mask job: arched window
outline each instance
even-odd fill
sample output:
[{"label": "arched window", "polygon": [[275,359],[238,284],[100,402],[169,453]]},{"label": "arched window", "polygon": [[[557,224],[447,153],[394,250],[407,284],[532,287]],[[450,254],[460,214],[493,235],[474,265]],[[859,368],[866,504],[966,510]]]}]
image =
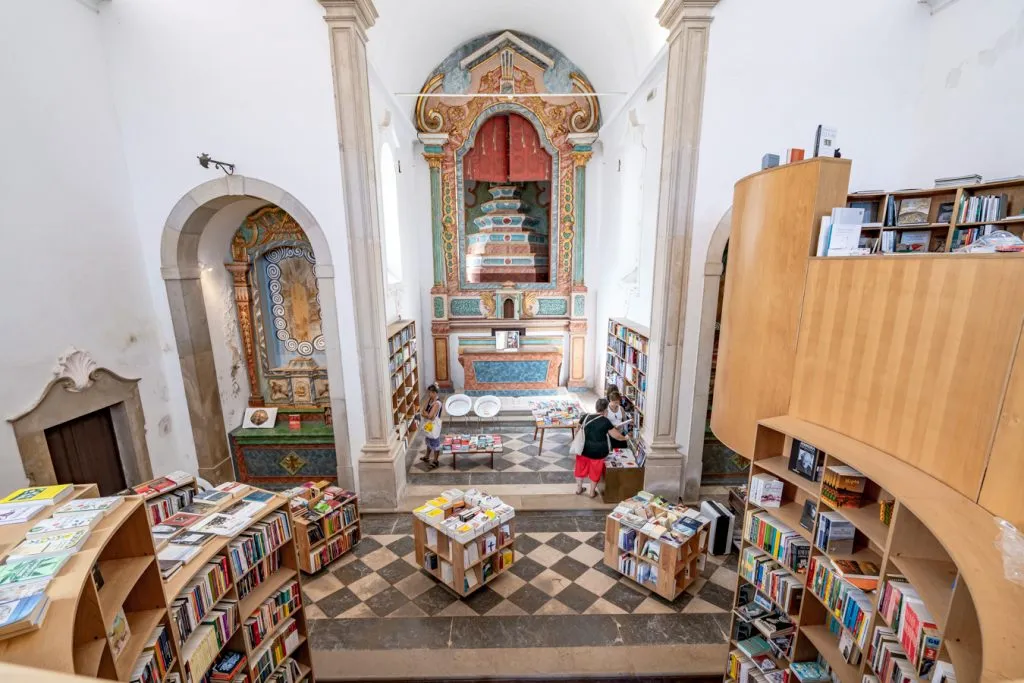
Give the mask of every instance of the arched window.
[{"label": "arched window", "polygon": [[381,188],[384,231],[384,254],[387,284],[401,283],[403,277],[401,241],[398,200],[397,168],[390,144],[384,143],[381,149]]}]

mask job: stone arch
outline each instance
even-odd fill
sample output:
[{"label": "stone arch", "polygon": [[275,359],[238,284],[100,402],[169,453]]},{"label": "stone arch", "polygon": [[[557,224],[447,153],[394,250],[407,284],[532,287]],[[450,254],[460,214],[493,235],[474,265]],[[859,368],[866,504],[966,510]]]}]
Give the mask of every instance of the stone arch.
[{"label": "stone arch", "polygon": [[[687,461],[684,467],[684,485],[694,481],[699,485],[701,470],[706,418],[710,394],[710,381],[718,300],[724,268],[723,259],[731,232],[732,206],[721,217],[710,238],[703,268],[703,288],[699,326],[696,366],[691,403],[690,427],[687,442]],[[688,484],[684,490],[691,490]]]},{"label": "stone arch", "polygon": [[252,205],[254,200],[279,207],[291,215],[306,234],[317,261],[316,271],[325,336],[328,340],[326,352],[338,469],[338,481],[346,488],[355,488],[349,438],[332,256],[323,230],[308,209],[293,196],[275,185],[255,178],[233,175],[204,182],[186,193],[173,207],[163,229],[161,244],[161,272],[165,283],[199,467],[199,476],[214,482],[232,479],[233,473],[225,429],[198,259],[200,237],[217,215],[241,203]]}]

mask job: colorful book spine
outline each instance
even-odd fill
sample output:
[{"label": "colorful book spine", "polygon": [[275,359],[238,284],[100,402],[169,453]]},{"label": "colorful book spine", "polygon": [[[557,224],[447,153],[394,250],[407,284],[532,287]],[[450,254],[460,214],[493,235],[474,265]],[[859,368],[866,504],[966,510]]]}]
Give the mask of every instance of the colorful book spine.
[{"label": "colorful book spine", "polygon": [[170,612],[178,628],[178,633],[183,643],[187,640],[209,611],[229,590],[231,583],[229,575],[227,558],[219,557],[209,562],[185,588],[171,605]]},{"label": "colorful book spine", "polygon": [[242,533],[229,546],[229,554],[234,572],[239,576],[244,575],[271,553],[280,547],[291,538],[291,523],[287,513],[280,511],[272,514],[260,522],[255,523]]},{"label": "colorful book spine", "polygon": [[254,650],[262,644],[269,633],[302,606],[298,582],[292,582],[261,604],[250,618],[244,623],[244,631],[249,650]]},{"label": "colorful book spine", "polygon": [[765,513],[749,511],[746,524],[746,538],[753,545],[758,547],[796,573],[802,573],[806,571],[808,559],[810,555],[810,545],[800,534],[773,517]]},{"label": "colorful book spine", "polygon": [[827,557],[816,556],[811,559],[808,572],[810,577],[809,587],[818,596],[841,626],[851,633],[858,648],[862,649],[867,645],[868,629],[873,613],[870,597],[862,590],[857,588],[841,578],[836,568]]}]

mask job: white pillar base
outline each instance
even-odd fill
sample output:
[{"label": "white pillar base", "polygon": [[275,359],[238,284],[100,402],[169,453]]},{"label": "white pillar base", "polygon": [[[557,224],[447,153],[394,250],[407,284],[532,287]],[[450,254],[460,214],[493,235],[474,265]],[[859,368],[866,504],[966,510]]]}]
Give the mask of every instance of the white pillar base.
[{"label": "white pillar base", "polygon": [[407,480],[405,462],[406,449],[402,442],[394,440],[385,451],[364,447],[359,462],[359,492],[361,509],[379,511],[397,510],[404,494]]},{"label": "white pillar base", "polygon": [[649,445],[645,465],[645,477],[644,486],[647,491],[663,497],[671,502],[675,502],[681,495],[680,485],[685,457],[676,444],[656,444]]}]

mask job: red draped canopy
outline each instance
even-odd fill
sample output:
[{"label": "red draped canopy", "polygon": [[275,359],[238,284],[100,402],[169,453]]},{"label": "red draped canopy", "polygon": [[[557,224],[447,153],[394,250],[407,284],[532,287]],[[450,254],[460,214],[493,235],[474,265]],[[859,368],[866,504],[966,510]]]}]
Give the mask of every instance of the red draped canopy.
[{"label": "red draped canopy", "polygon": [[538,132],[526,118],[516,114],[502,114],[490,118],[480,127],[471,150],[463,159],[464,176],[467,181],[482,181],[495,183],[541,181],[549,181],[551,177],[552,158],[541,145]]}]

